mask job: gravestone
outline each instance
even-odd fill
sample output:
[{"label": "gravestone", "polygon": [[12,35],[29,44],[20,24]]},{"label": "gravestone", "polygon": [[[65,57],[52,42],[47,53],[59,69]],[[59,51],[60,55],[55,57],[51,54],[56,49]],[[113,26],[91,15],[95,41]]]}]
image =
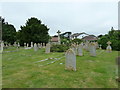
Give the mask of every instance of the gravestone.
[{"label": "gravestone", "polygon": [[15,41],[14,43],[14,47],[17,47],[17,45]]},{"label": "gravestone", "polygon": [[27,47],[29,47],[29,44],[27,42]]},{"label": "gravestone", "polygon": [[76,71],[76,56],[75,52],[71,49],[70,49],[66,51],[66,55],[65,68],[67,70],[71,70]]},{"label": "gravestone", "polygon": [[106,50],[108,53],[112,52],[112,47],[110,46],[111,42],[109,40],[107,43],[108,45],[106,49]]},{"label": "gravestone", "polygon": [[33,47],[33,42],[31,42],[31,47]]},{"label": "gravestone", "polygon": [[75,43],[71,45],[71,48],[76,55],[77,53],[77,47]]},{"label": "gravestone", "polygon": [[86,40],[85,45],[84,47],[86,51],[89,51],[89,41],[87,41]]},{"label": "gravestone", "polygon": [[34,45],[34,51],[37,51],[38,49],[36,42]]},{"label": "gravestone", "polygon": [[94,42],[90,43],[89,46],[90,56],[96,56],[96,47]]},{"label": "gravestone", "polygon": [[26,47],[26,43],[24,43],[24,47]]},{"label": "gravestone", "polygon": [[100,43],[99,48],[100,49],[102,49],[101,45],[102,46]]},{"label": "gravestone", "polygon": [[50,53],[50,43],[46,44],[46,49],[45,53]]},{"label": "gravestone", "polygon": [[83,44],[82,43],[78,45],[78,49],[76,50],[78,50],[77,55],[82,56],[83,56],[83,49],[82,51],[83,47]]}]

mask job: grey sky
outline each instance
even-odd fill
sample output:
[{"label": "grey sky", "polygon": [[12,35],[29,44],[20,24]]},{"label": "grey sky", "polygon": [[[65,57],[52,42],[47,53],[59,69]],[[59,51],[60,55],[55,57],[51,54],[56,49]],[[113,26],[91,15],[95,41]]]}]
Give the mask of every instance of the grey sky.
[{"label": "grey sky", "polygon": [[2,2],[2,4],[0,4],[2,7],[2,12],[0,12],[0,14],[6,19],[4,20],[14,25],[17,30],[19,30],[21,25],[25,25],[26,20],[31,17],[36,17],[41,20],[42,20],[43,23],[47,25],[50,29],[49,31],[50,35],[55,35],[58,29],[59,30],[62,32],[70,31],[74,33],[81,32],[85,32],[89,34],[99,35],[101,34],[105,34],[109,31],[112,26],[116,29],[118,28],[118,2],[114,1],[112,2]]}]

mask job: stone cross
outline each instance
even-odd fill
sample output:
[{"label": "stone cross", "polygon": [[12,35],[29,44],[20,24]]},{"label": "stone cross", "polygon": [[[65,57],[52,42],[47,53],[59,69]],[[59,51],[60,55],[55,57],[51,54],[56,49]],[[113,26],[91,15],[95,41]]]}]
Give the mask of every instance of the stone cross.
[{"label": "stone cross", "polygon": [[106,50],[108,53],[112,52],[112,47],[110,46],[111,42],[109,40],[107,43],[108,45],[106,49]]},{"label": "stone cross", "polygon": [[36,42],[34,45],[34,51],[37,51],[38,49]]},{"label": "stone cross", "polygon": [[75,52],[71,49],[70,49],[66,51],[66,55],[65,68],[67,70],[71,70],[76,71],[76,56]]},{"label": "stone cross", "polygon": [[61,32],[59,30],[57,31],[58,35],[58,44],[61,44],[60,35]]},{"label": "stone cross", "polygon": [[96,47],[94,42],[92,42],[91,44],[90,42],[89,48],[90,52],[90,56],[96,56]]},{"label": "stone cross", "polygon": [[50,53],[50,43],[46,44],[46,49],[45,53]]}]

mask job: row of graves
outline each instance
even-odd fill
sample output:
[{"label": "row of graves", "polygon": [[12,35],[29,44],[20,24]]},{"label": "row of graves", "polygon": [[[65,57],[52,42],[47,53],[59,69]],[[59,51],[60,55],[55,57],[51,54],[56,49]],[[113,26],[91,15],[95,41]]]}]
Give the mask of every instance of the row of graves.
[{"label": "row of graves", "polygon": [[[89,51],[91,57],[92,56],[96,56],[96,50],[97,48],[102,49],[100,44],[99,46],[97,42],[85,42],[87,43],[76,44],[72,44],[70,49],[68,51],[67,49],[66,56],[66,60],[65,64],[66,62],[65,67],[66,70],[71,70],[76,71],[76,55],[81,56],[83,56],[83,49],[87,51]],[[111,43],[109,40],[107,43],[108,45],[106,49],[106,50],[108,53],[112,52],[112,49],[110,45]]]}]

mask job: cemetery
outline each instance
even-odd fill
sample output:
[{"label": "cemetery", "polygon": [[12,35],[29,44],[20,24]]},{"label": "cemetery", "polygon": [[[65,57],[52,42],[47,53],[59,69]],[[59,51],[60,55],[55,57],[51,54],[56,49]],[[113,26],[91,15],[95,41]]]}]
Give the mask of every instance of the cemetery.
[{"label": "cemetery", "polygon": [[[106,39],[106,36],[100,36],[90,35],[84,32],[80,33],[62,32],[60,30],[56,31],[57,35],[53,36],[47,36],[49,35],[48,30],[46,26],[41,24],[42,29],[38,27],[38,32],[31,33],[27,33],[28,23],[29,25],[32,19],[36,20],[36,18],[32,18],[30,19],[29,19],[26,26],[21,27],[21,31],[17,32],[17,39],[12,41],[8,39],[4,39],[0,44],[0,54],[2,54],[2,87],[5,88],[117,88],[120,80],[119,81],[118,73],[117,68],[118,70],[118,66],[116,63],[116,59],[118,56],[118,52],[120,48],[117,47],[114,41],[119,37],[114,38]],[[113,26],[109,32],[107,37],[111,35],[116,33],[116,34],[120,35],[120,34],[117,30],[113,30]],[[81,35],[82,35],[84,34],[87,36],[80,38],[77,37]],[[41,32],[46,32],[42,36]],[[38,19],[38,25],[41,23]],[[34,35],[30,37],[29,34]],[[38,36],[34,36],[38,34]]]}]

